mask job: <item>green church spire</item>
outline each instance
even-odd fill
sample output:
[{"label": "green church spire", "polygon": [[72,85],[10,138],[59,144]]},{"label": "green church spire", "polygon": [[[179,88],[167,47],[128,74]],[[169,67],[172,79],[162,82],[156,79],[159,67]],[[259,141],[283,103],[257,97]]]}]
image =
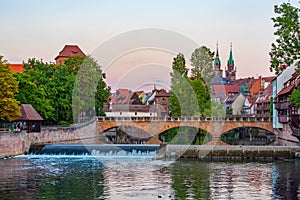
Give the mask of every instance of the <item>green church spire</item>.
[{"label": "green church spire", "polygon": [[215,66],[218,65],[220,66],[221,64],[221,62],[219,58],[218,46],[218,42],[217,45],[216,57],[214,61],[214,64]]},{"label": "green church spire", "polygon": [[231,44],[230,55],[229,56],[228,63],[228,67],[230,65],[234,65],[234,62],[232,52],[232,42]]}]

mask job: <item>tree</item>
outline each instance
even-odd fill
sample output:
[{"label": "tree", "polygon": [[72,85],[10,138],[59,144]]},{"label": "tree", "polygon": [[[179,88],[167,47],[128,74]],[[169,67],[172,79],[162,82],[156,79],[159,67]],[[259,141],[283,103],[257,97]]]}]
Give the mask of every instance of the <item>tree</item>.
[{"label": "tree", "polygon": [[170,109],[172,113],[172,116],[191,116],[195,114],[199,110],[196,98],[192,87],[189,80],[188,75],[187,77],[188,70],[185,64],[185,59],[183,54],[179,53],[173,60],[172,67],[173,70],[170,75],[171,75],[171,86],[172,96],[168,99],[170,99]]},{"label": "tree", "polygon": [[0,56],[0,120],[5,120],[12,121],[16,119],[17,117],[21,115],[19,106],[19,102],[15,99],[14,95],[18,90],[18,83],[14,77],[12,72],[9,66],[6,62],[2,60],[3,56]]},{"label": "tree", "polygon": [[105,73],[103,73],[101,78],[98,82],[97,89],[95,96],[95,103],[96,115],[99,116],[105,116],[105,113],[103,107],[104,103],[107,102],[108,98],[110,94],[110,87],[107,87],[107,86],[104,80],[106,77]]},{"label": "tree", "polygon": [[34,59],[29,59],[27,63],[24,63],[24,69],[25,69],[23,73],[15,73],[14,76],[18,80],[19,84],[19,92],[15,95],[18,100],[19,101],[24,104],[31,104],[44,119],[50,121],[55,121],[54,115],[53,111],[55,110],[51,104],[51,101],[49,97],[55,91],[55,87],[50,87],[49,84],[53,76],[55,70],[55,66],[46,64],[41,61],[37,60],[33,58]]},{"label": "tree", "polygon": [[200,79],[196,79],[190,80],[190,85],[191,83],[194,92],[197,99],[197,105],[200,107],[197,109],[198,113],[197,114],[198,116],[203,115],[212,115],[210,114],[212,113],[207,111],[210,110],[211,106],[210,96],[209,91],[202,78],[198,78]]},{"label": "tree", "polygon": [[274,34],[277,38],[274,44],[273,42],[272,45],[271,50],[269,54],[271,58],[271,62],[270,71],[275,70],[276,75],[277,74],[282,71],[288,66],[295,64],[299,70],[300,66],[300,28],[299,16],[300,12],[299,8],[294,7],[289,3],[284,3],[280,5],[275,5],[274,10],[277,17],[271,18],[274,23],[275,30]]},{"label": "tree", "polygon": [[293,91],[289,99],[289,100],[295,107],[300,108],[300,87],[299,87]]},{"label": "tree", "polygon": [[210,49],[204,46],[201,47],[196,49],[193,52],[190,60],[193,67],[191,70],[192,77],[195,79],[197,79],[202,78],[207,86],[210,86],[212,77],[213,77],[213,61],[214,53],[210,51]]},{"label": "tree", "polygon": [[110,92],[110,88],[106,86],[106,83],[104,82],[105,76],[102,71],[101,67],[92,57],[88,56],[84,58],[84,62],[81,65],[76,78],[74,86],[72,99],[73,113],[74,119],[77,123],[83,120],[89,119],[93,117],[97,114],[98,115],[104,115],[103,106],[104,103],[107,102]]},{"label": "tree", "polygon": [[[24,63],[25,72],[21,73],[16,73],[15,76],[19,82],[20,89],[16,96],[20,102],[25,103],[32,104],[45,120],[49,124],[58,124],[67,125],[73,122],[73,111],[76,110],[76,105],[72,104],[73,98],[73,91],[79,91],[77,92],[83,96],[81,103],[86,107],[90,104],[93,111],[96,107],[103,115],[103,102],[106,102],[109,94],[109,90],[106,86],[102,72],[97,64],[91,57],[74,56],[76,57],[71,57],[64,61],[64,65],[49,64],[35,59],[29,59],[27,63]],[[77,76],[81,77],[84,73],[87,78],[79,80],[84,84],[95,82],[96,87],[92,84],[86,85],[86,88],[75,88],[74,86]],[[85,108],[86,113],[89,110]],[[81,69],[81,74],[78,73]],[[95,103],[95,98],[97,99]]]}]

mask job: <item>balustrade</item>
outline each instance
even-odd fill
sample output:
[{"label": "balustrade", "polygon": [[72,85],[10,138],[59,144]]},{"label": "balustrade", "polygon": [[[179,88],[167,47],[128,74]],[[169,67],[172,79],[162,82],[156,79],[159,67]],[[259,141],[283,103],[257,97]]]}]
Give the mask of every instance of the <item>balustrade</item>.
[{"label": "balustrade", "polygon": [[175,117],[97,117],[97,118],[99,122],[104,121],[138,121],[136,122],[145,121],[164,121],[168,122],[173,121],[189,121],[193,122],[194,121],[218,121],[237,122],[270,122],[272,121],[270,117],[264,116],[247,116],[239,115],[235,116],[231,115],[233,116],[221,117],[191,117],[187,116]]}]

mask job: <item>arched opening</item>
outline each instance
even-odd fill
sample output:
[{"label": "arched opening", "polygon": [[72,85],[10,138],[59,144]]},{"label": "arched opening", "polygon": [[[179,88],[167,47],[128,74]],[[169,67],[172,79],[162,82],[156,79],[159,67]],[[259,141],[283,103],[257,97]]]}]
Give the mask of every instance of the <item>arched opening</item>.
[{"label": "arched opening", "polygon": [[114,127],[110,129],[105,131],[102,133],[105,138],[106,143],[119,144],[143,144],[150,139],[151,135],[144,131],[135,127],[127,126],[123,126],[119,127]]},{"label": "arched opening", "polygon": [[275,134],[267,130],[261,128],[255,127],[240,127],[231,130],[225,133],[221,136],[222,141],[223,141],[228,144],[233,145],[266,145],[270,144],[276,140],[276,138]]},{"label": "arched opening", "polygon": [[169,129],[165,131],[159,135],[159,139],[164,143],[173,144],[181,144],[200,145],[208,143],[211,139],[211,134],[204,130],[194,127],[184,126],[180,126],[182,127],[177,127]]}]

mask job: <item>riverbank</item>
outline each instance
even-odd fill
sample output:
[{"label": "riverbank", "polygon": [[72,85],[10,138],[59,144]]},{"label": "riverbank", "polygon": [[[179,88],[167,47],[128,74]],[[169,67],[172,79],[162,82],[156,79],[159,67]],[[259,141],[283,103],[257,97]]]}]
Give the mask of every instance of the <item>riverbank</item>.
[{"label": "riverbank", "polygon": [[162,145],[157,157],[162,158],[194,158],[208,160],[265,160],[288,159],[296,159],[300,158],[300,146],[213,146],[179,145]]}]

